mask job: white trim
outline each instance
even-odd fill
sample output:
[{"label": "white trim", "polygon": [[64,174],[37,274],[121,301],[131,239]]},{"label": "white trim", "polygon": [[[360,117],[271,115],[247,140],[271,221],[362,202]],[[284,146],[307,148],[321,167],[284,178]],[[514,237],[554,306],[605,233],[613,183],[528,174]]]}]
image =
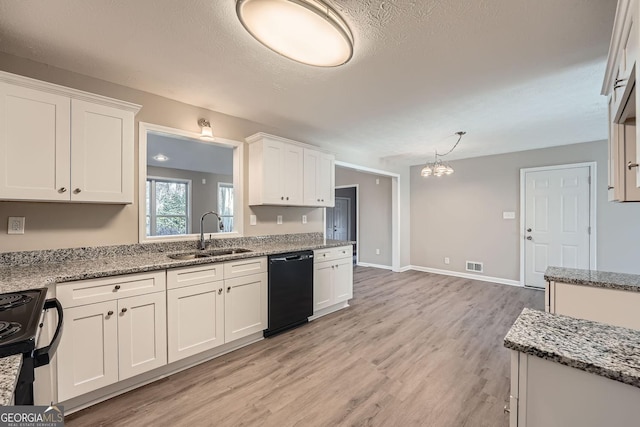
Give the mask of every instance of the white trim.
[{"label": "white trim", "polygon": [[[356,189],[355,205],[356,227],[356,266],[359,262],[359,255],[360,249],[359,245],[360,241],[360,227],[359,204],[359,197],[360,193],[359,184],[349,184],[351,185],[335,186],[334,189],[335,194],[335,189],[354,188]],[[325,239],[326,237],[326,214],[325,217],[325,227],[324,225],[325,233]]]},{"label": "white trim", "polygon": [[358,262],[356,266],[367,267],[382,269],[389,270],[393,270],[393,267],[391,266],[376,264],[370,263]]},{"label": "white trim", "polygon": [[[597,223],[596,219],[597,207],[597,162],[586,162],[538,167],[520,169],[520,215],[519,224],[520,232],[518,233],[520,241],[520,284],[525,287],[525,233],[524,229],[525,219],[526,185],[525,178],[526,173],[550,170],[571,169],[585,167],[589,167],[590,185],[590,214],[589,221],[590,233],[589,237],[590,243],[590,260],[589,262],[591,270],[597,270]],[[536,287],[526,286],[529,288],[538,288]]]},{"label": "white trim", "polygon": [[412,270],[412,266],[410,265],[406,265],[408,266],[401,267],[401,268],[397,270],[392,270],[395,272],[401,272],[399,273],[406,272]]},{"label": "white trim", "polygon": [[[392,181],[392,246],[391,250],[392,254],[392,268],[395,272],[400,269],[400,259],[401,237],[400,227],[401,207],[400,174],[372,168],[336,160],[334,165],[345,168],[368,173],[391,177]],[[358,217],[358,224],[361,223],[359,215]],[[326,231],[326,223],[325,228]]]},{"label": "white trim", "polygon": [[[192,195],[192,186],[193,188],[192,180],[190,179],[167,177],[156,176],[152,176],[148,176],[144,179],[147,180],[151,179],[155,182],[159,181],[183,183],[187,184],[187,204],[186,208],[187,212],[186,218],[187,222],[187,235],[191,234],[192,228],[192,206],[193,202]],[[155,213],[151,212],[150,217],[157,220],[157,217]],[[153,189],[152,194],[155,198],[155,184]],[[145,213],[145,226],[146,224],[146,212]],[[180,235],[172,235],[175,236],[182,236]],[[145,235],[146,233],[146,226],[145,228]],[[152,236],[155,237],[160,237],[158,236]],[[146,182],[145,185],[146,188]]]},{"label": "white trim", "polygon": [[251,144],[260,141],[264,139],[269,139],[281,142],[288,144],[293,145],[327,154],[334,154],[334,153],[323,148],[309,144],[266,133],[262,132],[259,132],[244,139],[249,144]]},{"label": "white trim", "polygon": [[10,73],[4,71],[0,71],[0,82],[4,82],[10,84],[24,87],[53,94],[65,96],[74,99],[82,100],[93,103],[116,108],[132,112],[135,114],[141,109],[141,105],[115,99],[51,83],[22,76]]},{"label": "white trim", "polygon": [[613,80],[615,76],[615,67],[618,63],[617,59],[624,34],[623,30],[627,29],[624,24],[628,23],[633,24],[632,20],[627,18],[628,14],[633,12],[630,7],[632,1],[628,0],[619,0],[616,11],[612,35],[610,41],[607,62],[605,69],[605,74],[601,90],[601,95],[608,96],[614,88]]},{"label": "white trim", "polygon": [[494,283],[513,286],[522,287],[522,285],[516,280],[494,277],[475,274],[458,272],[457,271],[445,270],[427,267],[411,265],[409,269],[416,271],[432,273],[442,275],[464,278],[481,281]]},{"label": "white trim", "polygon": [[138,179],[139,243],[145,242],[197,240],[198,234],[192,234],[181,236],[159,236],[147,237],[145,224],[146,210],[146,184],[147,166],[146,157],[148,132],[163,133],[211,144],[222,144],[234,147],[233,158],[234,209],[234,231],[226,233],[214,233],[213,238],[241,237],[243,233],[244,217],[244,193],[243,172],[244,146],[243,142],[217,137],[210,141],[202,140],[199,133],[139,121]]},{"label": "white trim", "polygon": [[321,317],[335,312],[343,309],[349,307],[348,301],[344,301],[328,307],[315,311],[313,315],[308,318],[308,321],[312,321],[317,319]]}]

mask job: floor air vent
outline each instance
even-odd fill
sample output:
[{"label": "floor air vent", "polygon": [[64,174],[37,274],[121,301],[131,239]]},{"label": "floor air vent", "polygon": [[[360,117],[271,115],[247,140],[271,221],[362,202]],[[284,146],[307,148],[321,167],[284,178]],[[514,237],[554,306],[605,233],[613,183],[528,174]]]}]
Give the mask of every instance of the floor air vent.
[{"label": "floor air vent", "polygon": [[483,271],[483,263],[480,262],[466,261],[466,269],[467,271],[478,272],[482,273]]}]

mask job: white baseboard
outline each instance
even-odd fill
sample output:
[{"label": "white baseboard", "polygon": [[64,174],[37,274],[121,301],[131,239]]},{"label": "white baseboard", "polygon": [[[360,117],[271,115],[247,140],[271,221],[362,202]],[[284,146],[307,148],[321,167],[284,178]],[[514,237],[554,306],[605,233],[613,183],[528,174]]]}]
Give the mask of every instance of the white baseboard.
[{"label": "white baseboard", "polygon": [[412,270],[412,266],[411,265],[407,265],[407,266],[402,267],[399,269],[394,271],[400,272],[404,272]]},{"label": "white baseboard", "polygon": [[523,287],[519,281],[509,279],[487,276],[476,274],[466,273],[440,269],[411,265],[409,269],[416,271],[426,272],[443,275],[452,276],[470,279],[475,280],[508,285],[512,286]]},{"label": "white baseboard", "polygon": [[361,262],[358,262],[356,266],[369,267],[382,269],[391,270],[393,269],[392,266],[383,265],[377,264],[367,263]]}]

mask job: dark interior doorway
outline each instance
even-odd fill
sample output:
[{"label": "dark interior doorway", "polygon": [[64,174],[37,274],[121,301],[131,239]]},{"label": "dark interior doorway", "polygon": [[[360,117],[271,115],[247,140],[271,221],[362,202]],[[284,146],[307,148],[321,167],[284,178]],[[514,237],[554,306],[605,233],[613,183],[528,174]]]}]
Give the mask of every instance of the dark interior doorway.
[{"label": "dark interior doorway", "polygon": [[357,259],[357,186],[350,186],[335,189],[335,208],[326,208],[326,233],[327,239],[344,240],[356,241],[356,243],[353,247],[353,258],[355,263]]}]

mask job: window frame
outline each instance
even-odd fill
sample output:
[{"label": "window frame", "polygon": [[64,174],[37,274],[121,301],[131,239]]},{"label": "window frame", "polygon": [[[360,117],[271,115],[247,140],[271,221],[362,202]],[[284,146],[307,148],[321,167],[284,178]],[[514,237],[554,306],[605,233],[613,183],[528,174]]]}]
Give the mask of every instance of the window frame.
[{"label": "window frame", "polygon": [[[157,227],[157,220],[158,216],[155,209],[157,201],[156,196],[156,190],[155,183],[158,182],[186,184],[187,188],[186,201],[186,215],[160,215],[160,217],[185,217],[187,226],[186,235],[191,234],[192,230],[192,180],[188,179],[154,176],[147,176],[145,183],[145,224],[144,229],[146,235],[146,218],[149,217],[150,232],[148,236],[150,238],[162,237],[166,235],[160,235],[154,234]],[[150,181],[152,182],[150,189],[150,206],[146,206],[146,182]],[[149,214],[146,214],[146,209],[148,208]]]}]

